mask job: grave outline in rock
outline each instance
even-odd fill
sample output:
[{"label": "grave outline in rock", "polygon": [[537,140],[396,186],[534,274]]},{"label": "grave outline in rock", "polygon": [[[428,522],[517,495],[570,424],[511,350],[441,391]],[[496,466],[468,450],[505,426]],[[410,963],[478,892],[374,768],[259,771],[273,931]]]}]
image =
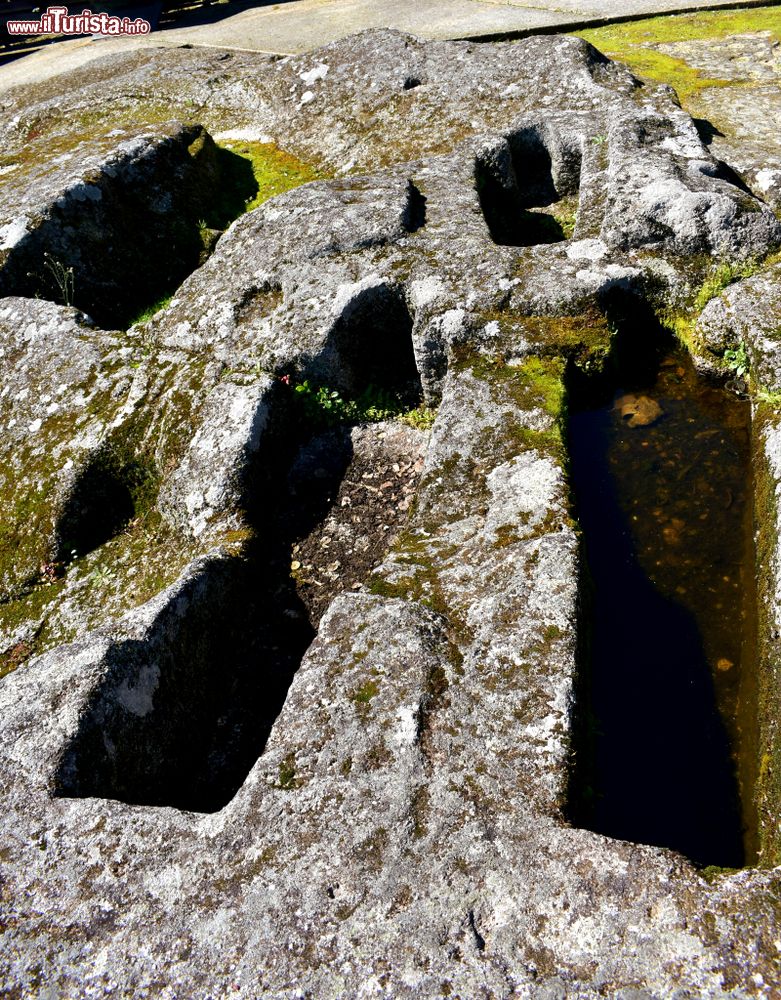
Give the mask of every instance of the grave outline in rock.
[{"label": "grave outline in rock", "polygon": [[[137,401],[151,415],[148,442],[159,461],[168,514],[190,546],[178,582],[134,609],[121,584],[98,629],[83,616],[67,578],[49,620],[64,612],[89,625],[71,645],[55,644],[0,683],[4,720],[0,756],[9,820],[20,833],[11,843],[8,891],[20,906],[6,982],[59,979],[88,994],[105,986],[99,954],[108,947],[134,990],[151,986],[166,955],[164,989],[233,989],[285,996],[292,981],[318,994],[354,995],[373,977],[396,995],[503,995],[643,989],[651,995],[683,989],[703,996],[779,980],[770,955],[757,953],[755,943],[773,927],[773,872],[757,867],[707,883],[681,858],[663,850],[613,841],[563,824],[576,639],[577,539],[569,514],[557,420],[560,378],[567,356],[598,362],[608,330],[564,321],[597,312],[617,288],[657,307],[682,304],[697,291],[696,252],[764,253],[780,240],[777,222],[699,168],[711,162],[690,121],[664,91],[650,91],[579,41],[551,38],[482,49],[461,43],[425,45],[394,32],[370,32],[305,57],[275,60],[236,54],[229,74],[206,52],[151,53],[119,60],[111,95],[129,85],[158,94],[170,70],[185,96],[211,78],[210,99],[241,128],[246,104],[263,108],[265,126],[297,130],[297,152],[321,146],[325,158],[349,153],[368,177],[306,185],[241,218],[142,333],[152,357],[135,354]],[[382,285],[402,289],[426,399],[442,398],[408,532],[376,572],[376,593],[346,593],[329,606],[261,755],[227,806],[209,815],[50,795],[45,782],[104,676],[106,652],[115,642],[141,640],[214,549],[234,559],[250,529],[238,500],[264,391],[286,374],[332,381],[321,353],[350,289]],[[487,233],[473,182],[475,150],[511,127],[555,77],[551,111],[576,111],[584,144],[577,240],[531,248],[496,247]],[[200,478],[219,500],[197,533],[190,532],[183,497]],[[231,395],[242,404],[237,438],[220,437],[214,415]],[[238,304],[249,288],[280,288],[243,327]],[[214,467],[184,460],[197,434],[214,440]],[[425,226],[409,231],[410,179],[426,200]],[[330,68],[315,84],[316,101],[299,102],[314,61]],[[123,947],[140,930],[151,930],[149,953]],[[360,125],[367,108],[381,110],[375,134]],[[24,901],[32,897],[52,930],[42,929]],[[111,914],[104,920],[89,907],[97,891]],[[424,86],[403,90],[412,63]],[[433,98],[443,105],[436,119],[423,113]],[[66,79],[61,93],[72,96],[81,85]],[[28,101],[45,109],[46,87]],[[652,200],[664,227],[651,227]]]}]

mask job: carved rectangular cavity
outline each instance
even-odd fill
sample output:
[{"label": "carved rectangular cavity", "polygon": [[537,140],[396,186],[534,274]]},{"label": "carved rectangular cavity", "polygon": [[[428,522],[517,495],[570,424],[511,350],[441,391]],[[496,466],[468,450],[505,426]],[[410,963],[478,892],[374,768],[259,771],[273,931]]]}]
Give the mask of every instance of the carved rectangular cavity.
[{"label": "carved rectangular cavity", "polygon": [[[246,483],[246,511],[254,531],[241,556],[211,558],[166,596],[142,638],[114,641],[106,656],[102,681],[81,714],[76,732],[64,750],[54,782],[57,796],[94,797],[212,812],[230,802],[264,748],[292,680],[325,608],[340,591],[360,585],[393,541],[406,516],[422,460],[420,452],[426,434],[399,423],[322,430],[334,404],[331,391],[317,403],[291,386],[279,389],[281,400],[266,447],[261,449]],[[389,370],[390,387],[396,389],[397,370]]]},{"label": "carved rectangular cavity", "polygon": [[698,865],[737,867],[756,859],[757,820],[752,803],[756,754],[753,738],[755,711],[756,610],[752,524],[749,406],[725,390],[699,380],[686,353],[668,348],[668,353],[631,357],[612,380],[575,384],[569,430],[571,472],[586,558],[581,688],[579,700],[580,742],[570,804],[575,823],[613,837],[677,849]]},{"label": "carved rectangular cavity", "polygon": [[580,147],[576,142],[568,141],[541,124],[535,124],[520,129],[497,145],[483,150],[475,161],[475,180],[482,211],[492,239],[497,244],[509,246],[529,246],[563,241],[571,236],[575,223],[582,157]]},{"label": "carved rectangular cavity", "polygon": [[[47,164],[45,179],[36,183],[21,172],[17,184],[24,182],[34,203],[15,240],[0,259],[0,294],[43,298],[81,309],[107,330],[124,327],[174,291],[210,254],[221,231],[243,210],[258,188],[249,159],[217,147],[202,126],[171,125],[155,130],[112,138],[113,133],[93,140],[94,149],[81,150],[77,159],[81,175],[73,178],[74,164],[66,157]],[[0,222],[14,204],[12,189],[0,204]]]}]

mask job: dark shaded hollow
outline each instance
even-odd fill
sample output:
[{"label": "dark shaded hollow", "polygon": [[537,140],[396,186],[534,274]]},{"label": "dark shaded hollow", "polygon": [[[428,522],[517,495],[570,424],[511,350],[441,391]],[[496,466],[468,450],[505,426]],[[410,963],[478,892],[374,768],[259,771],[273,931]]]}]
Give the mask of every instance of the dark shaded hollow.
[{"label": "dark shaded hollow", "polygon": [[377,285],[363,290],[350,302],[332,328],[324,354],[332,373],[326,377],[338,390],[357,397],[369,387],[381,389],[411,408],[420,404],[424,396],[413,345],[413,320],[400,289],[389,285]]},{"label": "dark shaded hollow", "polygon": [[[76,736],[64,752],[55,780],[55,795],[117,799],[134,804],[164,806],[207,812],[217,811],[231,799],[261,751],[282,704],[293,673],[311,637],[301,611],[287,593],[276,592],[273,608],[269,609],[267,588],[285,588],[279,573],[255,574],[248,563],[214,563],[186,587],[175,607],[164,610],[156,623],[154,640],[117,642],[107,656],[107,675],[80,720]],[[144,681],[149,671],[160,672],[151,695],[144,696]]]},{"label": "dark shaded hollow", "polygon": [[107,443],[81,471],[68,495],[57,523],[55,561],[65,565],[76,556],[82,556],[94,550],[119,533],[132,520],[147,509],[156,483],[155,470],[134,455],[129,447]]},{"label": "dark shaded hollow", "polygon": [[557,143],[555,164],[549,138],[541,126],[527,126],[510,135],[504,144],[478,156],[475,163],[475,181],[481,208],[492,240],[498,245],[522,247],[561,242],[566,238],[563,227],[553,214],[538,210],[553,206],[564,198],[577,196],[580,180],[581,158],[580,150]]},{"label": "dark shaded hollow", "polygon": [[[640,320],[623,326],[611,371],[594,383],[583,377],[573,379],[569,428],[570,473],[584,542],[585,563],[575,765],[570,789],[569,814],[573,824],[619,839],[676,849],[699,866],[739,867],[755,857],[756,818],[752,813],[751,748],[744,723],[756,711],[751,699],[755,621],[747,406],[697,379],[688,358],[664,342],[661,331]],[[664,413],[647,425],[630,426],[632,401],[641,395],[660,404]]]},{"label": "dark shaded hollow", "polygon": [[[149,640],[116,642],[107,655],[105,677],[82,714],[76,734],[65,748],[53,783],[58,796],[110,798],[141,805],[168,806],[200,812],[216,812],[230,802],[263,750],[318,623],[299,597],[291,570],[291,543],[312,533],[327,515],[353,457],[351,436],[344,428],[329,432],[327,456],[318,445],[317,475],[302,480],[299,457],[312,451],[311,428],[302,421],[293,391],[279,383],[273,421],[262,448],[246,475],[247,516],[256,531],[243,556],[210,561],[185,587],[177,601],[161,610]],[[333,597],[344,587],[335,582]],[[392,363],[386,371],[398,374]]]},{"label": "dark shaded hollow", "polygon": [[[43,298],[79,308],[105,329],[122,329],[162,299],[172,294],[213,250],[220,232],[244,210],[246,201],[258,191],[250,162],[234,153],[217,147],[201,126],[191,126],[157,146],[156,157],[148,157],[131,169],[100,172],[93,185],[101,194],[96,200],[62,197],[52,208],[48,217],[7,256],[0,274],[0,294]],[[160,208],[164,197],[171,203],[164,209]]]},{"label": "dark shaded hollow", "polygon": [[415,232],[424,227],[426,223],[426,207],[427,199],[416,185],[412,181],[408,181],[408,195],[406,212],[404,222],[405,229],[410,233]]},{"label": "dark shaded hollow", "polygon": [[[325,512],[351,456],[347,445],[331,454],[327,477],[312,479],[310,489],[293,497],[287,487],[287,473],[306,431],[297,427],[287,440],[279,438],[265,454],[252,478],[251,518],[259,530],[242,557],[210,562],[187,587],[175,606],[162,610],[150,641],[117,643],[108,653],[106,677],[81,718],[77,734],[65,752],[55,782],[56,795],[109,798],[137,804],[173,807],[214,813],[229,802],[264,749],[272,727],[284,703],[291,682],[316,629],[298,595],[290,573],[290,546],[297,533],[309,531]],[[149,711],[131,707],[144,704],[144,676],[151,670],[159,672]],[[295,415],[291,411],[279,423],[295,428]]]},{"label": "dark shaded hollow", "polygon": [[102,469],[92,467],[80,478],[75,490],[69,497],[58,526],[58,542],[55,560],[63,564],[72,560],[75,556],[89,553],[119,533],[135,517],[135,507],[131,491],[121,479]]}]

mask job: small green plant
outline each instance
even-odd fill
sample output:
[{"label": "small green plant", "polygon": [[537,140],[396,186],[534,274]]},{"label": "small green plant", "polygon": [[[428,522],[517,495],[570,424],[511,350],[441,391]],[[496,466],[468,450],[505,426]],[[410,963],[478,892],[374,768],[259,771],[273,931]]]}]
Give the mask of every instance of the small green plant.
[{"label": "small green plant", "polygon": [[755,393],[756,400],[774,408],[775,409],[781,409],[781,392],[775,392],[761,387],[757,387]]},{"label": "small green plant", "polygon": [[604,145],[607,141],[607,136],[602,134],[598,134],[591,137],[592,144],[597,145]]},{"label": "small green plant", "polygon": [[[435,411],[426,407],[409,408],[400,396],[370,385],[355,399],[345,398],[338,390],[323,386],[315,386],[307,379],[292,387],[302,408],[305,420],[316,427],[332,427],[347,423],[374,423],[395,418],[399,418],[411,426],[420,429],[427,429],[432,426],[436,415]],[[285,375],[281,381],[290,384],[290,377]]]},{"label": "small green plant", "polygon": [[356,406],[343,399],[339,392],[324,386],[314,386],[307,379],[299,384],[294,386],[294,390],[303,406],[305,414],[315,422],[320,422],[330,425],[342,422],[350,418]]},{"label": "small green plant", "polygon": [[113,581],[115,574],[106,565],[99,565],[89,575],[90,582],[101,587],[105,587]]},{"label": "small green plant", "polygon": [[418,430],[430,430],[433,426],[436,420],[437,412],[435,408],[420,406],[401,415],[399,419],[404,423]]},{"label": "small green plant", "polygon": [[728,369],[740,378],[745,377],[749,371],[750,364],[746,349],[745,343],[741,341],[737,348],[726,350],[723,355],[724,362]]},{"label": "small green plant", "polygon": [[65,306],[73,306],[74,296],[74,276],[73,267],[67,267],[60,261],[54,258],[46,251],[44,254],[44,266],[50,273],[58,288],[60,296]]}]

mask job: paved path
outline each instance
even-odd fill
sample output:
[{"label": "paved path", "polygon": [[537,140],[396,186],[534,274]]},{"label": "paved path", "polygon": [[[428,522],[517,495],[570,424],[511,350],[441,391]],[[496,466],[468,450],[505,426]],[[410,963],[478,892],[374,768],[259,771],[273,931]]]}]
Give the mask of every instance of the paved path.
[{"label": "paved path", "polygon": [[[47,45],[30,54],[0,66],[0,92],[18,84],[46,79],[112,52],[151,45],[179,46],[186,43],[213,47],[281,53],[304,52],[363,29],[373,27],[393,27],[428,39],[518,37],[535,33],[568,30],[642,16],[699,9],[780,4],[781,0],[610,0],[290,0],[284,3],[251,7],[216,22],[158,31],[144,38],[94,39],[72,39]],[[70,11],[78,13],[84,4],[70,0]]]}]

